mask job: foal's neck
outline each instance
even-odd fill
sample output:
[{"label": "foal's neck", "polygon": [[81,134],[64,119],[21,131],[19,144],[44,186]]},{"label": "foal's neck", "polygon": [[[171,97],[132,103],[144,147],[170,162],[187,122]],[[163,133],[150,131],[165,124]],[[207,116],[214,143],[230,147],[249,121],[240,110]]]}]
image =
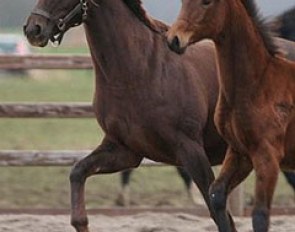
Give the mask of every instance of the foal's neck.
[{"label": "foal's neck", "polygon": [[[155,48],[153,48],[156,35],[151,31],[137,18],[134,15],[122,0],[101,0],[98,7],[91,5],[89,12],[89,16],[85,28],[88,42],[90,49],[96,68],[96,74],[98,81],[107,83],[112,85],[116,84],[122,86],[122,83],[128,83],[136,81],[135,78],[139,78],[146,60],[151,55]],[[148,67],[147,66],[145,71],[147,72]]]},{"label": "foal's neck", "polygon": [[225,98],[229,104],[241,104],[240,100],[251,97],[251,93],[255,93],[267,69],[271,56],[265,46],[262,38],[252,20],[248,15],[245,9],[241,5],[239,12],[232,6],[228,6],[231,8],[225,28],[223,32],[216,40],[216,45],[220,70],[221,84],[220,82],[221,93]]}]

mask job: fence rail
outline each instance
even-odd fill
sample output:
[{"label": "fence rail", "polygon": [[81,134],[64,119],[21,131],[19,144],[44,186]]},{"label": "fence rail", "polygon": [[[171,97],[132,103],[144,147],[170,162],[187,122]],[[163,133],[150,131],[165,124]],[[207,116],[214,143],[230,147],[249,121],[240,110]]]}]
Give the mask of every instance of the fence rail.
[{"label": "fence rail", "polygon": [[90,56],[64,55],[28,55],[24,56],[12,55],[0,55],[0,69],[22,70],[27,69],[84,69],[93,69],[92,61]]},{"label": "fence rail", "polygon": [[[20,150],[22,151],[10,150],[2,150],[0,153],[0,167],[15,166],[70,166],[72,165],[82,158],[90,154],[91,150],[82,150],[78,151],[72,150],[50,151],[29,151]],[[146,167],[147,166],[162,166],[165,164],[157,163],[147,159],[144,159],[141,165]]]},{"label": "fence rail", "polygon": [[0,118],[90,118],[94,117],[94,114],[92,106],[90,103],[2,103],[0,106]]},{"label": "fence rail", "polygon": [[[0,103],[0,118],[89,118],[94,117],[92,106],[88,103]],[[92,69],[92,62],[90,56],[57,55],[29,55],[25,56],[5,55],[0,55],[0,69],[8,70],[45,69],[49,70],[56,69]],[[72,165],[78,160],[90,153],[90,151],[30,151],[0,150],[0,167],[15,166],[67,166]],[[237,216],[242,216],[244,212],[243,192],[242,188],[238,188],[228,201],[233,214]],[[163,164],[154,162],[149,160],[144,160],[141,166],[162,166]]]}]

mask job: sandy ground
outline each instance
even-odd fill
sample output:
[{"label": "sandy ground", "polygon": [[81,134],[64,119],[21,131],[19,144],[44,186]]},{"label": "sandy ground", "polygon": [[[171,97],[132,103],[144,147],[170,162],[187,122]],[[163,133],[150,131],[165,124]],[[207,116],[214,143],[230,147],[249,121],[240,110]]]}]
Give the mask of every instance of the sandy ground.
[{"label": "sandy ground", "polygon": [[[132,216],[111,217],[98,215],[89,217],[90,221],[90,231],[93,232],[212,232],[217,231],[216,228],[210,219],[197,217],[185,214],[165,214],[145,213]],[[74,232],[74,231],[69,224],[69,216],[43,216],[21,215],[0,215],[0,232]],[[273,217],[272,220],[270,232],[295,232],[295,215],[293,216],[287,216]],[[251,220],[248,218],[236,218],[236,222],[239,232],[251,232]]]}]

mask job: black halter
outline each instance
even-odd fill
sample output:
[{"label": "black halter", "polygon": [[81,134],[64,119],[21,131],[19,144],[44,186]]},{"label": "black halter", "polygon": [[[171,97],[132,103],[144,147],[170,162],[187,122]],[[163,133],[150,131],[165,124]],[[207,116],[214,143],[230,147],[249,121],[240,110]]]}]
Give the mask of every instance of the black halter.
[{"label": "black halter", "polygon": [[[87,0],[80,0],[80,1],[67,15],[62,18],[57,19],[51,15],[51,14],[41,9],[37,8],[33,10],[31,14],[38,15],[39,15],[47,19],[55,24],[58,30],[59,30],[57,34],[53,35],[50,39],[53,43],[57,43],[60,44],[66,31],[69,27],[75,27],[80,25],[86,20],[87,16],[88,5]],[[80,20],[72,25],[68,25],[73,19],[78,16],[81,16]]]}]

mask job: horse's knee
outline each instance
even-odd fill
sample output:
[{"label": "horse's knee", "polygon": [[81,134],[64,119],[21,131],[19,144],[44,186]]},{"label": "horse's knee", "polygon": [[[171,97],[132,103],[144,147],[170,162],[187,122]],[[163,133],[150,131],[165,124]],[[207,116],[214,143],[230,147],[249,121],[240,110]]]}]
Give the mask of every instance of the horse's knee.
[{"label": "horse's knee", "polygon": [[210,196],[210,200],[211,204],[215,211],[224,210],[226,209],[226,192],[224,184],[220,183],[213,183],[210,188],[209,194]]},{"label": "horse's knee", "polygon": [[269,223],[269,217],[270,213],[268,209],[264,208],[255,208],[252,213],[252,225],[253,223],[254,232],[266,232],[268,231]]}]

